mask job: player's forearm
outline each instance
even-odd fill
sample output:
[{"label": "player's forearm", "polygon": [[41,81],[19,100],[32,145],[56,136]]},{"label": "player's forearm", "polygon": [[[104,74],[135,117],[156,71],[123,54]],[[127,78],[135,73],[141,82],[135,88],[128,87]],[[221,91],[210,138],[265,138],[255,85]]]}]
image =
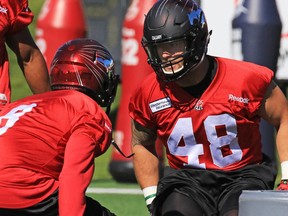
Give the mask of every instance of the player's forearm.
[{"label": "player's forearm", "polygon": [[276,139],[277,146],[279,157],[280,162],[287,161],[288,161],[288,127],[288,123],[282,123],[279,128],[277,132]]},{"label": "player's forearm", "polygon": [[282,175],[281,179],[283,180],[283,179],[287,180],[288,178],[288,141],[287,143],[288,137],[288,122],[284,123],[282,122],[279,127],[278,132],[277,130],[276,141],[277,147],[279,158],[279,159],[281,166],[281,171]]},{"label": "player's forearm", "polygon": [[46,63],[44,58],[41,52],[35,43],[29,31],[28,26],[22,30],[8,38],[7,38],[6,42],[10,49],[14,52],[17,57],[17,60],[20,67],[24,74],[28,84],[33,93],[41,93],[50,90],[49,75]]},{"label": "player's forearm", "polygon": [[31,58],[29,62],[24,62],[23,65],[23,70],[28,84],[33,93],[40,93],[45,92],[50,90],[50,86],[49,79],[48,71],[45,60],[39,50],[34,50]]},{"label": "player's forearm", "polygon": [[139,185],[140,185],[141,189],[151,186],[157,185],[159,178],[159,162],[158,158],[144,147],[140,145],[137,145],[133,147],[133,151],[135,154],[133,159],[135,174]]},{"label": "player's forearm", "polygon": [[155,198],[156,197],[158,180],[159,180],[159,161],[155,154],[153,154],[144,147],[140,145],[137,145],[133,147],[133,152],[135,153],[133,161],[134,163],[134,168],[137,180],[140,187],[142,189],[144,198],[149,211],[151,211],[151,204]]}]

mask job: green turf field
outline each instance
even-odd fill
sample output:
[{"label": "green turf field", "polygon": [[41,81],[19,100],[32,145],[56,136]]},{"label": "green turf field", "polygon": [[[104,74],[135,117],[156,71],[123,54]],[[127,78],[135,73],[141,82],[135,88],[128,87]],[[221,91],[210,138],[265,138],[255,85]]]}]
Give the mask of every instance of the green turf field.
[{"label": "green turf field", "polygon": [[[113,212],[121,216],[142,216],[149,215],[145,205],[144,199],[142,194],[139,195],[117,194],[89,193],[88,195],[95,198],[101,203],[107,207]],[[125,188],[139,190],[138,184],[128,184],[118,183],[114,181],[108,171],[108,167],[110,159],[111,153],[111,149],[109,149],[106,154],[100,157],[95,160],[95,172],[93,180],[89,188]],[[9,57],[11,62],[10,74],[11,73],[12,96],[12,100],[19,99],[31,94],[28,86],[25,81],[23,76],[16,62],[15,56],[9,53]],[[29,27],[32,34],[35,35],[35,27],[37,23],[37,16],[45,0],[35,0],[33,1],[29,1],[30,7],[35,14],[35,18],[33,23]],[[116,101],[112,107],[112,111],[116,113],[119,100],[119,96],[121,93],[121,88],[119,88]]]},{"label": "green turf field", "polygon": [[105,206],[111,211],[118,216],[148,216],[149,214],[145,206],[145,202],[143,201],[143,197],[139,195],[123,195],[97,194],[92,194],[94,195],[90,197],[96,198],[95,199]]}]

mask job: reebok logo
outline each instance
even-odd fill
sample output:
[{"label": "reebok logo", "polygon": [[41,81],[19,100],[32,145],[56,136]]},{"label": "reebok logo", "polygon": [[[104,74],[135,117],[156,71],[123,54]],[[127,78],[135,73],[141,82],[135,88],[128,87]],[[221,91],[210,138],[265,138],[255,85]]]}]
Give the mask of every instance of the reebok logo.
[{"label": "reebok logo", "polygon": [[0,7],[0,13],[8,14],[7,13],[8,9],[1,6]]},{"label": "reebok logo", "polygon": [[249,102],[249,98],[238,97],[233,95],[234,94],[229,94],[228,99],[230,101],[236,101],[241,103],[248,104]]}]

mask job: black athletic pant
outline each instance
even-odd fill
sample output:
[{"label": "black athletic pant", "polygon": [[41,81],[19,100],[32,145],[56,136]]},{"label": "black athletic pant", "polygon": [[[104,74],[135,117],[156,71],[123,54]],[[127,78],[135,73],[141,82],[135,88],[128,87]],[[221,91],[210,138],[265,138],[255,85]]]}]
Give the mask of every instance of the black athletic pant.
[{"label": "black athletic pant", "polygon": [[[1,209],[0,207],[0,216],[37,216],[57,216],[59,215],[58,210],[58,190],[57,190],[50,196],[41,202],[33,206],[27,208],[19,209]],[[86,207],[84,216],[114,216],[116,215],[112,213],[95,200],[91,198],[86,196]]]},{"label": "black athletic pant", "polygon": [[243,190],[269,190],[273,189],[276,173],[274,165],[268,160],[260,164],[250,165],[240,169],[232,171],[189,169],[178,170],[168,169],[164,177],[158,183],[157,195],[152,204],[153,212],[153,216],[204,216],[220,216],[231,211],[237,211],[239,207],[239,197]]}]

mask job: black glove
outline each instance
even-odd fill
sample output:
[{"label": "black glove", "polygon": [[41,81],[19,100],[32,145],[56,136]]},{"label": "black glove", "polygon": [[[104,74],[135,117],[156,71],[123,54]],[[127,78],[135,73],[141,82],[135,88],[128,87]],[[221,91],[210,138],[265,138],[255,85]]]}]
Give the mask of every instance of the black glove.
[{"label": "black glove", "polygon": [[148,205],[147,206],[148,210],[150,214],[150,216],[152,216],[153,210],[153,206],[154,205],[150,204]]}]

